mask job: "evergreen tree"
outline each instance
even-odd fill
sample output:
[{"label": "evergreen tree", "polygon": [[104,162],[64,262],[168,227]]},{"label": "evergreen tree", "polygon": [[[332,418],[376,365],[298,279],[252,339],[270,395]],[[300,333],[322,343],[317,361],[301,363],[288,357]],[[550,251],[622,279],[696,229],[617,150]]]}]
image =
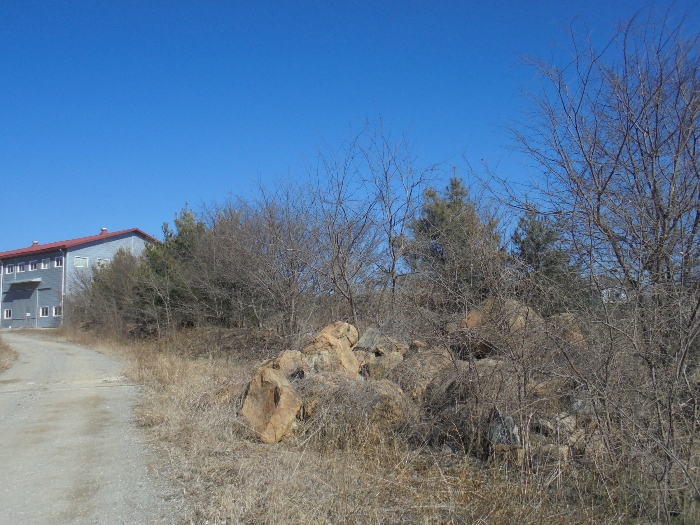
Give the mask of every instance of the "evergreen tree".
[{"label": "evergreen tree", "polygon": [[572,263],[570,254],[565,245],[562,232],[559,225],[534,207],[530,207],[520,219],[516,228],[511,237],[512,249],[511,254],[518,263],[517,270],[522,278],[517,287],[519,295],[524,302],[540,311],[544,315],[551,315],[574,308],[585,297],[585,288],[580,268]]},{"label": "evergreen tree", "polygon": [[500,248],[501,238],[497,230],[498,221],[481,217],[476,205],[460,178],[454,177],[442,193],[431,187],[425,191],[420,215],[411,226],[414,247],[410,259],[413,271],[433,284],[433,289],[441,299],[442,307],[453,311],[463,309],[467,304],[478,302],[489,294],[491,286],[500,271],[504,258]]}]

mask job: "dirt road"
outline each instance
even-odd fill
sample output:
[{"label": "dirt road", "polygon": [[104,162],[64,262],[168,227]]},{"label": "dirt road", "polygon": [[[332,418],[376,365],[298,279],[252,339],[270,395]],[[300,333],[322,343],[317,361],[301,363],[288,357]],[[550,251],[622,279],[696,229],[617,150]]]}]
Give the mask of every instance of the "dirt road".
[{"label": "dirt road", "polygon": [[148,466],[153,456],[135,422],[133,408],[138,399],[138,387],[127,382],[120,374],[121,364],[106,356],[74,345],[43,340],[24,334],[2,332],[3,339],[20,353],[13,367],[0,375],[0,524],[153,524],[180,523],[184,504],[174,491],[149,473]]}]

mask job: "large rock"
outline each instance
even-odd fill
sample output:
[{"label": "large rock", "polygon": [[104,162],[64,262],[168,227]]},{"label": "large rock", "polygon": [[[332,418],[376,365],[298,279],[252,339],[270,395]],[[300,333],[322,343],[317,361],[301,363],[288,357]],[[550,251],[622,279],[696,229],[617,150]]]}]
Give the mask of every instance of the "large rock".
[{"label": "large rock", "polygon": [[390,371],[404,360],[403,355],[398,352],[392,352],[382,355],[376,355],[370,354],[361,367],[361,374],[366,378],[377,380],[386,378]]},{"label": "large rock", "polygon": [[329,335],[337,339],[343,347],[349,352],[358,341],[358,332],[356,328],[348,323],[339,321],[327,326],[321,331],[319,335]]},{"label": "large rock", "polygon": [[352,350],[352,345],[357,342],[357,330],[349,324],[339,322],[327,327],[307,346],[302,350],[305,375],[324,372],[341,372],[354,379],[359,379],[359,363]]},{"label": "large rock", "polygon": [[305,376],[305,363],[304,356],[300,351],[287,350],[280,353],[271,363],[272,368],[279,370],[286,377],[293,380]]},{"label": "large rock", "polygon": [[376,347],[380,340],[380,333],[376,327],[370,327],[362,334],[353,350],[357,351],[361,351],[371,353],[373,353]]},{"label": "large rock", "polygon": [[420,404],[423,402],[425,391],[428,386],[436,375],[445,367],[453,362],[453,358],[449,350],[442,348],[436,348],[432,349],[422,349],[400,363],[390,370],[388,375],[388,379],[397,384],[416,402]]},{"label": "large rock", "polygon": [[563,313],[553,316],[547,320],[549,336],[561,344],[562,343],[575,348],[583,348],[586,344],[586,340],[582,333],[579,322],[573,314],[567,313]]},{"label": "large rock", "polygon": [[241,414],[264,443],[277,443],[289,432],[302,405],[301,399],[296,395],[289,382],[281,371],[266,366],[250,381],[244,400]]},{"label": "large rock", "polygon": [[526,353],[530,353],[540,345],[544,334],[544,321],[534,310],[514,300],[505,300],[490,298],[483,301],[478,308],[472,310],[462,322],[462,336],[474,357],[481,358],[492,356],[507,356],[513,358],[520,358]]},{"label": "large rock", "polygon": [[470,361],[456,360],[452,361],[437,372],[425,389],[424,404],[428,412],[435,414],[450,406],[465,404],[477,412],[479,418],[497,406],[509,412],[514,412],[518,410],[520,401],[518,389],[519,383],[517,369],[512,363],[491,359],[483,359]]},{"label": "large rock", "polygon": [[317,423],[322,431],[334,439],[345,439],[366,432],[377,432],[384,435],[417,418],[417,409],[400,388],[395,384],[387,380],[369,381],[355,381],[340,373],[321,373],[304,379],[297,384],[298,391],[303,400],[304,418]]}]

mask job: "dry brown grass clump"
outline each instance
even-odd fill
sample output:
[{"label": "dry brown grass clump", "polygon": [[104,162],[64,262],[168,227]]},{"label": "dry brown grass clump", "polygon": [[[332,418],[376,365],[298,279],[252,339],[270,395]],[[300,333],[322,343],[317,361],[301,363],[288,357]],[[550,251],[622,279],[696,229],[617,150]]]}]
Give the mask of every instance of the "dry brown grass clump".
[{"label": "dry brown grass clump", "polygon": [[0,373],[10,368],[18,356],[17,352],[6,343],[5,343],[0,336]]}]

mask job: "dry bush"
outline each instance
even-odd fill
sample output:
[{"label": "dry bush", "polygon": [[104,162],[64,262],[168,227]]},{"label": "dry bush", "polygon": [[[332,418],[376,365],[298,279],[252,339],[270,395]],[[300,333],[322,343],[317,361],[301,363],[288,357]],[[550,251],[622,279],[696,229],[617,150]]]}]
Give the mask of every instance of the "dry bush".
[{"label": "dry bush", "polygon": [[17,352],[13,349],[0,337],[0,373],[10,368],[18,356]]},{"label": "dry bush", "polygon": [[[614,507],[602,484],[586,471],[550,466],[528,472],[503,462],[481,463],[467,455],[448,453],[407,442],[400,425],[417,417],[412,413],[397,425],[373,425],[372,408],[377,406],[377,386],[368,381],[341,382],[325,390],[313,417],[298,421],[297,432],[276,445],[262,445],[238,414],[245,389],[260,361],[242,358],[191,358],[167,350],[170,343],[153,342],[132,347],[127,374],[144,385],[144,400],[138,410],[139,419],[163,452],[163,465],[193,504],[193,514],[188,517],[193,523],[539,523],[552,520],[558,523],[603,523],[624,521],[626,509]],[[293,383],[304,396],[315,390]],[[175,342],[183,347],[196,344],[193,340]]]}]

